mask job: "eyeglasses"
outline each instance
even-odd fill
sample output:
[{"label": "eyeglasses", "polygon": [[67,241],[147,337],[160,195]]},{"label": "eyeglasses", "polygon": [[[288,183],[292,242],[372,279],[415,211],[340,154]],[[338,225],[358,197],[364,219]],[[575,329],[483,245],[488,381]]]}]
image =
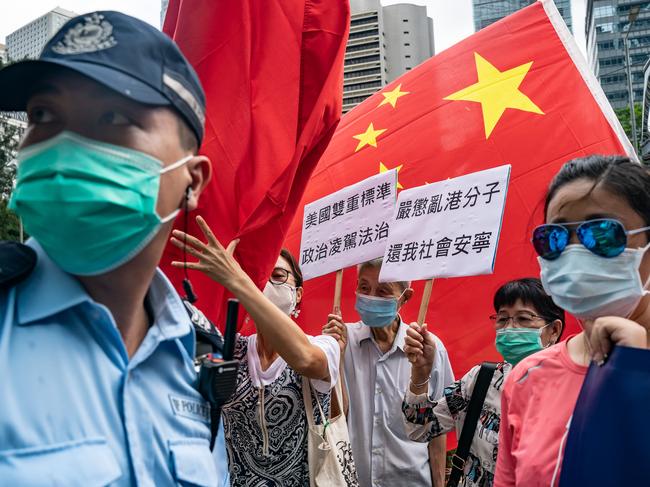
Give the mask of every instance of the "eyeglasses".
[{"label": "eyeglasses", "polygon": [[556,260],[569,244],[571,231],[569,227],[576,227],[575,232],[581,244],[596,255],[607,258],[616,257],[624,251],[627,245],[627,236],[641,233],[650,229],[650,227],[645,227],[633,230],[627,231],[620,221],[612,219],[595,219],[582,222],[575,222],[559,224],[547,224],[539,226],[533,231],[532,242],[537,253],[546,260]]},{"label": "eyeglasses", "polygon": [[510,322],[512,322],[514,328],[532,328],[535,321],[542,320],[546,321],[546,319],[538,315],[531,313],[521,313],[514,316],[492,314],[489,318],[495,324],[495,328],[499,329],[507,327]]},{"label": "eyeglasses", "polygon": [[277,267],[273,269],[269,282],[275,285],[279,285],[283,284],[287,282],[290,275],[292,275],[291,272],[283,268]]}]

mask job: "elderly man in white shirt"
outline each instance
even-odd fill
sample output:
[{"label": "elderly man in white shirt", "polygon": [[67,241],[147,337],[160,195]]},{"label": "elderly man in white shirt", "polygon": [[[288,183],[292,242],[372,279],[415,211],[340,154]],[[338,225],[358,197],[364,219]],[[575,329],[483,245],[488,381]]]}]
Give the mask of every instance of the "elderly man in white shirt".
[{"label": "elderly man in white shirt", "polygon": [[[408,282],[378,283],[382,260],[376,259],[359,266],[356,305],[361,321],[345,325],[340,315],[330,315],[322,333],[335,336],[341,347],[344,375],[347,388],[349,408],[348,423],[352,448],[361,487],[427,486],[442,487],[444,483],[446,436],[433,439],[429,445],[414,442],[408,438],[401,410],[402,400],[410,379],[410,364],[404,352],[404,341],[408,325],[401,320],[398,311],[414,294]],[[445,347],[436,336],[436,357],[429,381],[429,391],[435,391],[434,398],[442,394],[445,387],[453,383],[454,377]]]}]

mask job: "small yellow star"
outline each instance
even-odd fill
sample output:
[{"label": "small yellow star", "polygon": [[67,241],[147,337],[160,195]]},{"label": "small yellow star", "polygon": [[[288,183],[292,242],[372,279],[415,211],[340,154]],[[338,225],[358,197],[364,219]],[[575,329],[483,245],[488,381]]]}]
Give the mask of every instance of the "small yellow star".
[{"label": "small yellow star", "polygon": [[359,151],[362,148],[367,145],[377,148],[377,137],[386,131],[388,129],[383,129],[375,130],[372,122],[367,129],[364,133],[352,136],[356,139],[360,141],[359,142],[355,150],[355,152]]},{"label": "small yellow star", "polygon": [[402,96],[409,94],[411,92],[402,92],[400,83],[395,89],[389,92],[381,92],[385,99],[377,106],[380,107],[386,104],[390,104],[394,109],[396,106],[397,100]]},{"label": "small yellow star", "polygon": [[[381,174],[386,172],[390,170],[381,162],[379,162],[379,173]],[[396,169],[398,174],[398,178],[399,178],[399,173],[403,166],[404,165],[398,165]],[[398,179],[397,184],[397,189],[403,189],[403,186],[399,183],[399,179]]]},{"label": "small yellow star", "polygon": [[519,86],[523,81],[533,63],[530,62],[502,72],[477,53],[474,53],[478,82],[452,94],[443,99],[448,100],[459,100],[477,102],[481,104],[486,138],[487,140],[507,108],[510,108],[540,114],[545,114],[528,96],[519,90]]}]

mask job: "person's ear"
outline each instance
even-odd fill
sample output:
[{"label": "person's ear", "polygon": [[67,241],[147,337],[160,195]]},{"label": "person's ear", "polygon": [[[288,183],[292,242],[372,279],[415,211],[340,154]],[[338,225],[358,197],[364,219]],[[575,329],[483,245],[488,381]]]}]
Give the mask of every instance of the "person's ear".
[{"label": "person's ear", "polygon": [[562,331],[563,325],[562,320],[556,319],[550,324],[549,329],[550,327],[549,346],[553,345],[559,342]]},{"label": "person's ear", "polygon": [[408,288],[403,291],[401,299],[401,305],[399,306],[402,306],[412,298],[414,292],[412,288]]},{"label": "person's ear", "polygon": [[303,296],[303,291],[304,291],[302,286],[296,288],[296,305],[300,304]]},{"label": "person's ear", "polygon": [[187,194],[187,210],[192,211],[197,208],[200,195],[207,185],[211,177],[212,172],[210,159],[203,155],[196,155],[186,164],[191,178],[191,182],[189,186],[190,190]]}]

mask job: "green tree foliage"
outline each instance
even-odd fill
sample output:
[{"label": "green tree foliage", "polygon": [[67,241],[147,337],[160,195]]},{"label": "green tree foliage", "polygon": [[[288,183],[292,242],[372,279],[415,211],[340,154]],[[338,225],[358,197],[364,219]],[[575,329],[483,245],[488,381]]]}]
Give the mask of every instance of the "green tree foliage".
[{"label": "green tree foliage", "polygon": [[[615,110],[617,117],[631,142],[634,140],[632,134],[630,115],[629,107],[626,106]],[[635,103],[635,110],[636,126],[637,136],[639,144],[641,144],[642,124],[642,113],[643,109],[641,103]]]},{"label": "green tree foliage", "polygon": [[[7,208],[13,187],[16,171],[15,158],[21,130],[18,125],[0,112],[0,240],[20,240],[20,230],[19,221],[15,214]],[[2,62],[0,59],[0,69],[2,69]]]}]

